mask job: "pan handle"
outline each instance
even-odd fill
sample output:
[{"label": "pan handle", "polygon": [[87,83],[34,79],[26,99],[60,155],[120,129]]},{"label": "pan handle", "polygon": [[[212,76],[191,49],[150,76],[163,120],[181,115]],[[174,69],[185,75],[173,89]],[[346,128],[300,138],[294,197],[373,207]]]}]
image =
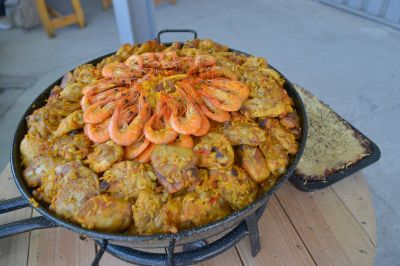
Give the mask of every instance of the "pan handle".
[{"label": "pan handle", "polygon": [[162,34],[167,33],[192,33],[194,35],[194,39],[198,38],[196,37],[198,36],[196,31],[191,29],[165,29],[158,32],[158,36],[157,39],[160,44],[161,42],[161,38],[160,38]]},{"label": "pan handle", "polygon": [[0,225],[0,238],[2,238],[34,230],[47,228],[58,227],[58,225],[52,221],[49,220],[42,216],[37,216],[39,217],[34,217],[17,221],[2,225]]},{"label": "pan handle", "polygon": [[[17,234],[39,229],[55,227],[59,226],[57,224],[42,216],[37,216],[39,217],[34,217],[16,221],[2,225],[0,225],[0,238],[11,236]],[[0,201],[0,214],[2,214],[30,206],[30,204],[22,197],[16,197],[9,199]]]},{"label": "pan handle", "polygon": [[13,211],[19,209],[27,207],[29,207],[29,203],[22,197],[17,197],[9,199],[0,201],[0,214],[1,214]]}]

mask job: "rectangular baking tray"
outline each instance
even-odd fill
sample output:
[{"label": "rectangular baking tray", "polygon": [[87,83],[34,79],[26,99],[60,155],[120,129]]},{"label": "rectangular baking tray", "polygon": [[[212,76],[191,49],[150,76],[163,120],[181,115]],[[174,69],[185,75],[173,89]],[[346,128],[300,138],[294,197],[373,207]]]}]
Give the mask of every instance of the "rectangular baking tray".
[{"label": "rectangular baking tray", "polygon": [[305,192],[310,192],[328,187],[337,182],[354,173],[355,173],[379,160],[381,154],[380,150],[376,144],[352,125],[337,114],[351,129],[352,129],[359,138],[366,146],[369,150],[369,154],[356,162],[334,172],[326,176],[326,180],[306,180],[299,176],[297,176],[295,172],[289,179],[292,184],[298,189]]}]

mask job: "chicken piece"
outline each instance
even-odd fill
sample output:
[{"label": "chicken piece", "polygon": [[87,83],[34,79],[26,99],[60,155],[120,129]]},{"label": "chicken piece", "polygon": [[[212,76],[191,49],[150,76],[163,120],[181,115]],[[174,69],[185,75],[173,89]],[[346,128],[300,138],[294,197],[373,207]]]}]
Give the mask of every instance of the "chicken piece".
[{"label": "chicken piece", "polygon": [[259,146],[260,149],[264,155],[266,159],[267,163],[267,165],[272,175],[276,177],[282,174],[286,171],[286,168],[289,163],[289,159],[288,155],[283,147],[275,140],[271,137],[267,137],[267,141]]},{"label": "chicken piece", "polygon": [[109,168],[115,163],[120,161],[123,159],[124,153],[123,148],[110,140],[106,143],[98,144],[94,146],[94,150],[90,153],[85,161],[85,163],[89,164],[90,168],[94,171],[98,173],[106,171]]},{"label": "chicken piece", "polygon": [[291,112],[293,113],[290,113],[286,116],[281,119],[280,120],[281,125],[285,127],[291,133],[292,133],[295,138],[298,139],[301,137],[301,130],[300,123],[300,119],[296,112]]},{"label": "chicken piece", "polygon": [[60,99],[60,94],[63,89],[61,86],[56,85],[51,89],[48,100],[46,101],[50,102],[48,101],[52,102],[56,101]]},{"label": "chicken piece", "polygon": [[132,206],[129,202],[106,195],[99,195],[91,198],[85,202],[85,203],[74,218],[74,219],[84,227],[90,230],[98,230],[108,232],[120,232],[128,228],[131,223],[133,219],[132,214]]},{"label": "chicken piece", "polygon": [[265,157],[260,150],[256,147],[246,145],[242,145],[237,149],[240,159],[242,168],[246,171],[253,180],[259,183],[267,179],[270,174]]},{"label": "chicken piece", "polygon": [[62,79],[59,87],[62,89],[63,89],[67,86],[75,82],[75,80],[71,72],[67,72],[63,77]]},{"label": "chicken piece", "polygon": [[280,144],[289,154],[293,154],[297,153],[298,149],[298,144],[294,135],[291,131],[287,130],[284,126],[281,125],[277,119],[270,118],[266,118],[260,123],[265,129],[266,135],[270,136]]},{"label": "chicken piece", "polygon": [[62,119],[55,133],[53,134],[56,136],[60,136],[68,133],[75,130],[83,128],[85,124],[83,120],[83,111],[81,110],[77,110],[70,114],[66,117]]},{"label": "chicken piece", "polygon": [[203,39],[198,42],[198,47],[199,49],[206,50],[213,53],[214,52],[224,52],[229,51],[229,47],[226,46],[213,41],[214,40],[208,39]]},{"label": "chicken piece", "polygon": [[134,53],[138,55],[148,52],[159,52],[165,49],[165,45],[164,44],[160,44],[158,41],[154,40],[151,40],[147,41],[138,47],[138,48]]},{"label": "chicken piece", "polygon": [[233,166],[232,168],[224,170],[215,170],[213,169],[209,171],[210,176],[214,176],[218,181],[218,190],[223,199],[229,204],[229,206],[235,210],[239,210],[253,202],[256,198],[258,191],[258,186],[247,174],[243,169],[237,166]]},{"label": "chicken piece", "polygon": [[[175,196],[169,199],[164,205],[161,211],[161,215],[160,219],[162,220],[164,232],[170,232],[174,233],[178,232],[178,229],[185,229],[189,228],[193,225],[190,218],[190,203],[185,205],[185,212],[184,217],[181,217],[183,208],[183,196]],[[201,183],[195,187],[195,194],[202,195],[207,195],[207,197],[212,197],[216,194],[215,198],[220,197],[217,192],[217,184],[215,179],[209,178],[208,174],[208,170],[204,169],[198,169],[198,175]],[[217,205],[220,206],[220,204]]]},{"label": "chicken piece", "polygon": [[255,71],[244,71],[243,76],[243,78],[250,89],[250,96],[256,98],[261,98],[267,96],[267,92],[266,88],[265,88],[269,81],[266,70],[266,68],[262,68]]},{"label": "chicken piece", "polygon": [[286,116],[280,119],[280,123],[286,128],[288,129],[295,128],[300,128],[300,121],[299,117],[296,112],[291,112],[293,113],[290,113]]},{"label": "chicken piece", "polygon": [[46,106],[36,110],[27,118],[28,132],[41,138],[46,139],[51,136],[53,131],[57,130],[57,129],[62,117],[61,117],[53,110]]},{"label": "chicken piece", "polygon": [[[100,191],[98,178],[96,174],[88,168],[83,166],[79,166],[78,168],[74,168],[65,175],[61,177],[58,183],[57,188],[57,193],[51,202],[50,209],[59,215],[65,218],[73,220],[73,219],[88,199],[99,194]],[[75,165],[75,162],[70,163]]]},{"label": "chicken piece", "polygon": [[222,197],[215,195],[213,196],[206,192],[200,193],[194,192],[190,192],[183,196],[182,203],[182,207],[180,217],[180,223],[189,223],[190,225],[199,226],[222,218],[230,214],[231,210]]},{"label": "chicken piece", "polygon": [[246,82],[250,88],[250,96],[254,98],[260,98],[279,99],[283,99],[288,96],[286,92],[278,82],[271,78],[268,78],[268,73],[266,69],[261,69],[258,71],[247,73],[246,79],[247,78]]},{"label": "chicken piece", "polygon": [[197,156],[199,161],[199,167],[214,168],[227,168],[231,167],[234,161],[234,154],[233,149],[230,143],[227,138],[222,134],[214,132],[208,134],[205,136],[201,137],[199,143],[196,144],[193,150]]},{"label": "chicken piece", "polygon": [[57,176],[61,176],[61,177],[66,175],[66,174],[72,170],[77,169],[84,166],[81,161],[71,161],[64,164],[59,165],[55,167],[55,172]]},{"label": "chicken piece", "polygon": [[121,57],[115,54],[112,55],[102,59],[96,66],[97,69],[102,70],[103,67],[109,64],[114,63],[119,63],[124,61]]},{"label": "chicken piece", "polygon": [[160,184],[164,186],[169,193],[174,193],[183,189],[192,187],[199,182],[197,175],[197,158],[192,149],[188,148],[169,145],[157,145],[154,149],[151,155],[151,162]]},{"label": "chicken piece", "polygon": [[60,93],[60,98],[66,101],[75,102],[79,102],[84,94],[82,94],[83,86],[82,84],[78,82],[73,82],[75,83],[70,83],[66,84],[66,85]]},{"label": "chicken piece", "polygon": [[234,73],[234,74],[240,81],[243,73],[243,69],[240,64],[242,64],[246,59],[247,61],[247,57],[237,54],[230,52],[218,52],[214,54],[213,55],[217,61],[216,65],[224,68]]},{"label": "chicken piece", "polygon": [[43,201],[48,204],[50,204],[57,193],[58,185],[60,178],[56,175],[52,173],[45,176],[41,179],[41,183],[40,187],[33,191],[33,194],[36,199]]},{"label": "chicken piece", "polygon": [[265,58],[259,57],[251,56],[247,58],[247,59],[242,65],[242,67],[246,69],[247,72],[251,72],[256,71],[260,69],[266,69],[268,65],[268,64]]},{"label": "chicken piece", "polygon": [[277,180],[279,180],[279,177],[277,176],[270,175],[268,178],[263,181],[259,183],[260,189],[260,194],[268,191],[274,186]]},{"label": "chicken piece", "polygon": [[195,191],[199,193],[205,192],[210,194],[213,195],[219,195],[217,188],[218,188],[218,180],[214,177],[216,176],[210,176],[207,169],[198,169],[198,174],[200,181],[199,185],[195,186]]},{"label": "chicken piece", "polygon": [[265,130],[259,128],[257,124],[253,122],[243,121],[238,121],[226,122],[223,126],[222,131],[232,145],[237,145],[244,144],[252,146],[257,146],[266,140]]},{"label": "chicken piece", "polygon": [[99,70],[94,66],[90,64],[85,64],[78,66],[73,72],[73,76],[76,81],[81,82],[87,84],[95,81],[100,78],[101,78],[101,71]]},{"label": "chicken piece", "polygon": [[123,199],[129,201],[133,201],[137,199],[138,195],[141,190],[146,189],[154,190],[156,186],[156,180],[157,178],[151,166],[147,164],[143,163],[139,163],[135,161],[123,161],[115,164],[104,173],[101,179],[100,185],[102,192],[117,198]]},{"label": "chicken piece", "polygon": [[278,72],[271,68],[264,66],[266,65],[261,65],[257,67],[257,62],[249,57],[250,61],[251,60],[256,63],[254,65],[246,64],[247,62],[241,66],[245,69],[244,74],[244,78],[246,81],[261,85],[262,83],[269,82],[273,81],[277,83],[277,85],[281,87],[284,85],[285,81],[284,79]]},{"label": "chicken piece", "polygon": [[248,99],[242,103],[241,112],[247,114],[252,118],[265,117],[283,117],[289,112],[293,111],[292,107],[286,105],[281,101],[277,99],[261,98],[251,98],[253,99]]},{"label": "chicken piece", "polygon": [[[193,48],[198,48],[196,49],[192,49],[198,52],[204,52],[205,51],[210,53],[221,52],[225,52],[229,51],[229,47],[226,46],[213,41],[214,40],[208,39],[192,39],[194,40],[189,40],[185,42],[182,50]],[[199,50],[203,50],[203,51],[199,51]]]},{"label": "chicken piece", "polygon": [[163,205],[162,196],[148,189],[144,189],[139,192],[138,197],[135,203],[132,207],[133,218],[134,222],[134,232],[141,234],[148,234],[146,235],[162,232],[163,230],[163,222],[160,215],[161,211]]},{"label": "chicken piece", "polygon": [[42,155],[37,157],[27,166],[23,172],[23,176],[25,181],[29,187],[39,187],[42,183],[42,179],[48,175],[55,175],[55,169],[57,165],[65,164],[65,160],[58,157],[54,157],[47,155]]},{"label": "chicken piece", "polygon": [[27,166],[33,162],[35,157],[36,157],[42,154],[46,151],[46,146],[47,148],[45,141],[36,135],[32,134],[33,133],[28,133],[21,142],[20,147],[21,156],[23,164]]},{"label": "chicken piece", "polygon": [[51,150],[54,155],[61,157],[69,161],[80,160],[84,159],[88,155],[90,150],[91,142],[85,134],[81,133],[72,136],[68,135],[64,135],[50,140],[47,144]]},{"label": "chicken piece", "polygon": [[62,99],[54,97],[55,98],[49,98],[47,102],[46,108],[49,108],[51,111],[53,113],[59,117],[60,117],[60,119],[65,117],[69,114],[77,110],[81,110],[81,106],[79,102],[72,102],[66,101]]},{"label": "chicken piece", "polygon": [[168,200],[163,206],[157,219],[162,223],[162,231],[165,232],[177,233],[179,229],[185,229],[190,228],[190,223],[186,222],[186,223],[182,222],[180,218],[182,209],[182,196],[176,196],[176,197],[168,199]]},{"label": "chicken piece", "polygon": [[117,56],[123,61],[124,61],[129,57],[137,50],[138,50],[139,46],[138,44],[134,44],[134,45],[127,43],[125,43],[117,50],[116,55]]}]

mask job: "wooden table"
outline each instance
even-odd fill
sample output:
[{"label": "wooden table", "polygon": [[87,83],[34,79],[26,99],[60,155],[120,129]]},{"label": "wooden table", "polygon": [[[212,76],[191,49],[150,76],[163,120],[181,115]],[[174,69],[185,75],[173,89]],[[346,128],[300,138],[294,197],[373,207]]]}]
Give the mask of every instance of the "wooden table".
[{"label": "wooden table", "polygon": [[[304,193],[296,189],[288,182],[270,199],[267,209],[259,222],[260,235],[262,248],[260,252],[254,259],[251,255],[248,239],[243,240],[235,247],[217,257],[201,264],[205,265],[311,265],[373,265],[376,241],[375,228],[375,218],[367,185],[359,172],[327,189],[311,193]],[[96,249],[94,242],[62,228],[55,228],[29,232],[8,238],[0,239],[0,265],[18,266],[23,265],[89,265],[94,257]],[[14,197],[19,195],[8,166],[0,175],[0,194],[2,199]],[[31,208],[26,208],[0,216],[0,224],[37,215]],[[104,266],[129,265],[115,258],[106,253],[99,264]]]}]

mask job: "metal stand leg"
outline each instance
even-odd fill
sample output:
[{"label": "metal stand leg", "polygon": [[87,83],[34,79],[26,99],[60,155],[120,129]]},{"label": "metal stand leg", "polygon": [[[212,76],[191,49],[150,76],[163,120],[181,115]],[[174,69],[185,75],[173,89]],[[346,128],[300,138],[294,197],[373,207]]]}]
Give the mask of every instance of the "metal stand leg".
[{"label": "metal stand leg", "polygon": [[175,266],[174,252],[175,244],[175,240],[173,237],[170,241],[169,245],[166,252],[167,254],[168,265],[171,266]]},{"label": "metal stand leg", "polygon": [[97,253],[91,265],[92,266],[98,266],[101,259],[107,247],[108,243],[108,241],[106,240],[101,240],[101,241],[100,245],[99,243],[100,249]]},{"label": "metal stand leg", "polygon": [[258,220],[256,216],[256,213],[254,213],[246,218],[246,222],[248,233],[249,238],[251,247],[252,256],[255,257],[258,253],[259,252],[261,247],[260,242],[258,224]]}]

